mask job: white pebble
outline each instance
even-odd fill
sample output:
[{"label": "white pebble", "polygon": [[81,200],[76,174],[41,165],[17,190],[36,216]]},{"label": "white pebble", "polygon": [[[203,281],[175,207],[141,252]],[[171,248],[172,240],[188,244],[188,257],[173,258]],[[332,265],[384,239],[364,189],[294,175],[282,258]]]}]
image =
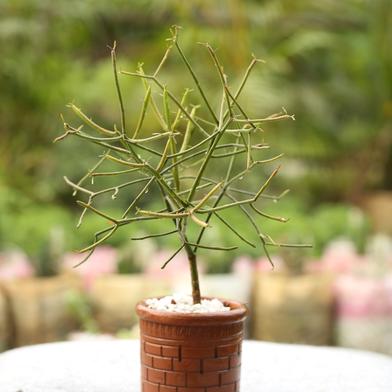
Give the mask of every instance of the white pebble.
[{"label": "white pebble", "polygon": [[186,313],[201,313],[224,312],[230,311],[230,307],[226,306],[219,300],[215,298],[213,299],[202,299],[201,304],[193,304],[193,300],[191,295],[188,295],[176,293],[172,295],[160,298],[151,298],[144,301],[149,309],[163,311],[167,312]]}]

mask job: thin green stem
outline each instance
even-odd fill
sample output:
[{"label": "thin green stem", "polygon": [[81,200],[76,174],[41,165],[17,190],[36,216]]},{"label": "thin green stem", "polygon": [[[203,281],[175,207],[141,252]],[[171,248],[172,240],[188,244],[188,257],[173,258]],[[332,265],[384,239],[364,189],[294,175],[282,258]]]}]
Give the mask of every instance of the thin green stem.
[{"label": "thin green stem", "polygon": [[175,40],[175,45],[184,63],[188,69],[203,100],[207,108],[214,120],[215,124],[218,124],[218,120],[202,88],[198,78],[195,73],[191,65],[187,59],[178,43],[178,40]]},{"label": "thin green stem", "polygon": [[184,247],[186,245],[182,244],[176,251],[161,267],[161,269],[167,268],[166,267],[170,262],[171,261],[177,256]]},{"label": "thin green stem", "polygon": [[131,240],[136,240],[134,241],[140,240],[144,240],[150,238],[155,238],[167,236],[172,234],[177,233],[177,230],[173,230],[165,232],[162,233],[152,234],[144,236],[138,237],[132,237]]},{"label": "thin green stem", "polygon": [[[196,127],[200,132],[206,136],[210,135],[204,129],[196,120],[191,118],[190,113],[188,113],[186,109],[182,106],[180,101],[169,91],[167,91],[167,93],[169,97],[177,106],[181,111]],[[155,76],[132,72],[122,71],[122,73],[126,75],[139,77],[149,79],[151,80],[163,91],[165,87]]]},{"label": "thin green stem", "polygon": [[151,86],[148,86],[143,102],[142,108],[140,114],[137,125],[133,134],[132,138],[135,139],[137,138],[140,131],[144,122],[144,121],[148,106],[151,96]]},{"label": "thin green stem", "polygon": [[77,107],[73,104],[69,104],[68,106],[84,123],[88,125],[93,129],[103,134],[110,135],[115,135],[116,133],[115,131],[106,129],[102,127],[97,124],[83,113],[80,108]]},{"label": "thin green stem", "polygon": [[186,244],[195,248],[207,249],[210,250],[227,251],[231,251],[237,249],[239,248],[236,246],[227,247],[215,246],[209,246],[196,243],[192,243],[188,242]]},{"label": "thin green stem", "polygon": [[234,228],[232,224],[229,223],[229,222],[216,212],[213,214],[231,231],[240,239],[247,244],[254,248],[256,247],[254,244],[247,239],[239,232]]},{"label": "thin green stem", "polygon": [[125,120],[125,114],[124,105],[118,78],[117,66],[116,53],[116,42],[115,40],[113,46],[111,49],[111,54],[112,64],[114,76],[115,84],[118,97],[121,115],[121,132],[124,136],[126,127]]}]

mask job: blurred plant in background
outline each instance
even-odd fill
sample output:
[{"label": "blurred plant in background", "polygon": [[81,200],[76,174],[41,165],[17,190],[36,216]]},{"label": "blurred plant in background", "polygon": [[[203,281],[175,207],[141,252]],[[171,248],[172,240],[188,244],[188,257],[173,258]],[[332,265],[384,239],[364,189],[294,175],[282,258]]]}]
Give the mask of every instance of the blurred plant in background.
[{"label": "blurred plant in background", "polygon": [[[365,189],[391,187],[391,151],[390,144],[392,108],[391,97],[392,61],[388,44],[391,40],[391,5],[388,0],[366,1],[332,1],[315,3],[308,0],[293,1],[285,0],[241,2],[237,0],[210,2],[201,0],[188,3],[173,0],[159,1],[136,0],[130,5],[125,0],[84,2],[29,0],[5,1],[0,4],[0,40],[3,50],[0,62],[1,98],[1,172],[7,183],[20,189],[39,200],[64,200],[63,185],[51,175],[59,170],[79,169],[81,173],[90,162],[77,160],[80,154],[77,144],[50,152],[47,148],[59,124],[55,115],[62,111],[63,102],[71,101],[76,96],[94,117],[109,122],[115,118],[114,90],[111,84],[107,53],[102,49],[115,40],[120,42],[124,66],[135,66],[141,58],[152,64],[160,57],[159,43],[171,22],[184,24],[184,44],[187,50],[194,41],[208,41],[219,50],[222,61],[233,66],[228,71],[239,71],[247,62],[246,54],[250,51],[267,60],[265,68],[254,75],[245,100],[247,105],[259,109],[260,102],[265,113],[275,112],[282,104],[298,115],[295,129],[291,124],[275,125],[280,130],[272,133],[287,150],[293,177],[310,201],[352,199],[358,198]],[[171,61],[166,76],[175,83],[179,62]],[[196,50],[190,50],[192,60],[197,57],[201,69],[208,58]],[[137,82],[129,81],[127,95],[131,98],[138,90]],[[131,118],[136,119],[133,107],[127,107]],[[101,89],[102,83],[106,84],[104,95]],[[237,50],[231,50],[233,41]],[[203,75],[208,81],[211,75]]]},{"label": "blurred plant in background", "polygon": [[[142,244],[128,239],[166,230],[160,221],[120,230],[82,271],[71,268],[77,257],[73,252],[91,241],[91,233],[100,228],[101,218],[87,213],[83,225],[76,232],[77,213],[60,173],[81,177],[94,162],[97,150],[74,141],[52,145],[52,141],[63,127],[58,115],[66,110],[63,102],[72,102],[102,125],[118,123],[118,111],[108,46],[117,41],[119,49],[118,69],[135,69],[143,58],[146,72],[162,58],[161,45],[171,24],[184,26],[181,37],[183,47],[214,104],[220,99],[214,73],[205,71],[210,60],[202,48],[194,47],[194,42],[211,42],[235,86],[252,52],[267,62],[253,73],[240,101],[252,114],[280,112],[282,106],[296,115],[296,122],[269,124],[267,139],[279,151],[286,151],[280,177],[271,188],[271,194],[281,192],[283,183],[295,192],[270,204],[267,213],[291,218],[284,226],[263,219],[257,222],[278,242],[313,242],[314,249],[293,254],[277,250],[272,256],[276,267],[273,275],[268,260],[252,248],[241,246],[233,253],[210,253],[203,263],[204,282],[203,291],[215,296],[229,292],[247,302],[252,300],[256,318],[261,314],[259,333],[262,338],[331,343],[392,353],[392,248],[392,50],[392,2],[388,0],[332,0],[317,2],[306,0],[196,0],[192,1],[170,0],[85,0],[4,0],[0,2],[0,270],[0,348],[63,338],[76,328],[92,332],[116,333],[135,322],[132,310],[138,298],[174,291],[166,282],[184,280],[185,260],[177,259],[164,276],[155,274],[160,260],[177,247],[174,238],[161,238]],[[129,127],[136,125],[144,91],[140,81],[125,77],[122,81]],[[193,81],[183,73],[180,58],[169,58],[161,76],[176,91]],[[236,238],[217,227],[205,241],[230,246]],[[120,215],[128,199],[119,195],[117,211],[103,198],[99,205],[112,216]],[[231,211],[224,216],[245,232],[247,223],[238,211]],[[145,125],[150,134],[159,128],[154,116],[146,116]],[[332,288],[318,278],[333,274]],[[142,208],[157,209],[148,198]],[[103,186],[113,186],[111,178],[101,179]],[[272,289],[268,290],[256,288],[262,282]],[[71,284],[75,291],[64,295]]]},{"label": "blurred plant in background", "polygon": [[[375,190],[390,190],[392,186],[391,124],[392,112],[392,61],[390,52],[392,7],[389,0],[363,1],[359,0],[315,2],[308,0],[223,1],[136,0],[90,1],[5,0],[0,3],[0,40],[2,51],[0,68],[0,249],[22,248],[37,265],[48,259],[51,233],[63,232],[62,250],[70,251],[81,247],[89,241],[89,234],[98,228],[98,217],[89,214],[76,235],[72,229],[76,219],[67,189],[58,173],[74,173],[76,177],[90,167],[95,153],[75,142],[52,146],[51,142],[62,126],[57,114],[64,111],[63,103],[73,101],[101,123],[109,124],[117,121],[117,107],[107,46],[117,39],[121,53],[119,69],[134,69],[142,58],[147,70],[160,59],[162,41],[170,24],[183,25],[182,43],[213,99],[216,86],[213,75],[203,71],[209,59],[203,51],[190,45],[196,41],[208,41],[216,48],[229,73],[235,76],[248,62],[247,53],[251,52],[267,61],[250,79],[241,101],[255,113],[263,110],[266,114],[280,110],[282,105],[296,114],[295,130],[290,122],[272,125],[267,137],[276,148],[287,152],[282,173],[283,181],[294,190],[300,201],[289,195],[272,206],[268,212],[290,217],[290,223],[277,227],[264,221],[265,229],[278,241],[296,241],[300,232],[304,241],[316,244],[312,256],[318,256],[331,239],[344,236],[352,239],[361,251],[371,228],[366,217],[351,203],[358,202],[368,193]],[[138,80],[123,80],[127,102],[138,102],[125,108],[132,127],[137,122],[142,87]],[[234,256],[212,255],[206,267],[212,272],[229,271],[232,258],[245,253],[241,246]],[[180,61],[170,58],[162,76],[175,87],[192,82],[178,78]],[[127,242],[130,236],[144,234],[136,232],[120,231],[110,244],[134,252]],[[215,231],[213,240],[229,245],[232,238]],[[156,247],[174,248],[175,244],[157,240]],[[146,127],[155,130],[155,119],[148,117]],[[141,270],[131,262],[124,270]],[[228,216],[244,225],[239,215]],[[251,249],[246,251],[251,257],[259,258]],[[383,207],[381,215],[387,216]]]}]

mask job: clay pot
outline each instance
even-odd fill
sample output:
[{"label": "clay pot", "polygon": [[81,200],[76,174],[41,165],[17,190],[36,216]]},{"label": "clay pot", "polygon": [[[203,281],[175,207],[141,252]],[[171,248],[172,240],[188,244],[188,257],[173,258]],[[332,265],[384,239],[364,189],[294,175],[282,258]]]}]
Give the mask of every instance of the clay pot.
[{"label": "clay pot", "polygon": [[223,301],[226,306],[230,306],[232,310],[228,312],[201,314],[171,313],[148,309],[143,301],[137,305],[137,311],[140,321],[141,353],[141,378],[142,392],[239,392],[240,386],[241,350],[247,308],[239,302],[231,301]]}]

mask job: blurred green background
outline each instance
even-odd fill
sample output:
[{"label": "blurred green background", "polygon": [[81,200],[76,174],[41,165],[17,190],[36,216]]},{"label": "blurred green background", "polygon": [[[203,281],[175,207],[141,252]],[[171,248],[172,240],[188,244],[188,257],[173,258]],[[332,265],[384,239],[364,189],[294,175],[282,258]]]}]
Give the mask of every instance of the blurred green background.
[{"label": "blurred green background", "polygon": [[[83,225],[76,230],[80,210],[62,176],[78,181],[95,162],[100,151],[76,138],[53,144],[53,139],[64,132],[60,113],[72,124],[79,124],[65,104],[73,102],[97,122],[111,129],[120,119],[108,46],[116,40],[119,69],[134,71],[141,61],[146,72],[151,72],[162,57],[171,24],[181,25],[180,42],[213,102],[220,100],[219,81],[207,51],[196,42],[208,42],[215,48],[229,78],[230,86],[237,86],[253,54],[267,62],[256,67],[240,100],[251,116],[263,117],[280,111],[284,106],[297,120],[267,123],[264,134],[274,153],[284,152],[283,167],[268,192],[276,195],[288,188],[292,189],[282,200],[263,204],[265,213],[291,218],[286,224],[257,217],[263,231],[279,242],[313,243],[312,250],[273,250],[278,272],[273,274],[261,248],[244,247],[223,225],[215,224],[206,237],[205,244],[240,245],[235,252],[201,252],[203,293],[220,297],[230,296],[252,305],[251,337],[266,340],[339,345],[392,353],[392,86],[392,2],[388,0],[264,0],[190,0],[84,0],[0,0],[0,349],[67,338],[76,330],[122,335],[121,331],[135,325],[134,304],[143,297],[181,290],[189,290],[187,260],[180,254],[163,273],[159,267],[179,245],[173,236],[143,243],[130,241],[131,236],[167,230],[164,221],[127,226],[110,238],[109,246],[99,247],[91,260],[79,269],[71,269],[78,259],[73,251],[91,243],[95,231],[106,225],[102,218],[87,212]],[[120,75],[128,125],[132,130],[137,122],[144,91],[140,80]],[[175,93],[194,86],[177,52],[172,54],[159,75]],[[97,205],[116,216],[123,212],[136,189],[120,193],[117,201],[103,197]],[[250,232],[248,223],[235,208],[225,215],[245,236]],[[160,130],[153,116],[147,116],[145,127],[152,132]],[[143,208],[154,209],[152,191]],[[250,180],[260,184],[259,171]],[[110,183],[110,179],[98,179],[103,186]]]},{"label": "blurred green background", "polygon": [[[284,107],[296,116],[296,121],[266,124],[266,138],[275,150],[286,154],[282,173],[274,185],[276,193],[288,187],[293,190],[279,203],[268,206],[268,212],[292,218],[286,225],[268,221],[263,222],[264,231],[279,239],[314,243],[312,255],[317,256],[331,239],[344,236],[354,241],[360,251],[370,230],[389,231],[387,209],[391,205],[392,171],[391,125],[392,113],[392,14],[390,1],[328,0],[218,1],[132,0],[94,1],[2,0],[0,6],[0,250],[19,246],[40,266],[54,257],[52,242],[57,240],[62,252],[89,244],[101,218],[88,214],[85,223],[78,231],[74,229],[79,212],[62,177],[80,178],[95,160],[95,151],[75,139],[53,145],[52,140],[63,131],[59,113],[69,116],[65,103],[74,102],[98,122],[109,125],[120,121],[108,46],[117,40],[120,69],[135,70],[138,62],[144,62],[146,71],[151,70],[162,56],[169,28],[173,23],[183,26],[180,38],[184,50],[192,60],[211,96],[219,96],[215,74],[206,51],[194,43],[208,41],[218,52],[233,85],[239,80],[253,53],[267,61],[252,74],[242,100],[252,114],[270,115]],[[140,80],[121,77],[130,126],[136,123],[143,92]],[[192,83],[178,56],[172,56],[163,70],[163,78],[178,90]],[[367,212],[368,199],[381,194],[390,201],[387,207],[381,206],[376,223]],[[233,255],[219,254],[210,263],[210,271],[226,271]],[[113,245],[128,245],[131,229],[127,228],[111,240]],[[254,257],[261,256],[261,250],[239,248],[238,254],[247,253]],[[216,235],[229,244],[231,238],[218,229]]]}]

